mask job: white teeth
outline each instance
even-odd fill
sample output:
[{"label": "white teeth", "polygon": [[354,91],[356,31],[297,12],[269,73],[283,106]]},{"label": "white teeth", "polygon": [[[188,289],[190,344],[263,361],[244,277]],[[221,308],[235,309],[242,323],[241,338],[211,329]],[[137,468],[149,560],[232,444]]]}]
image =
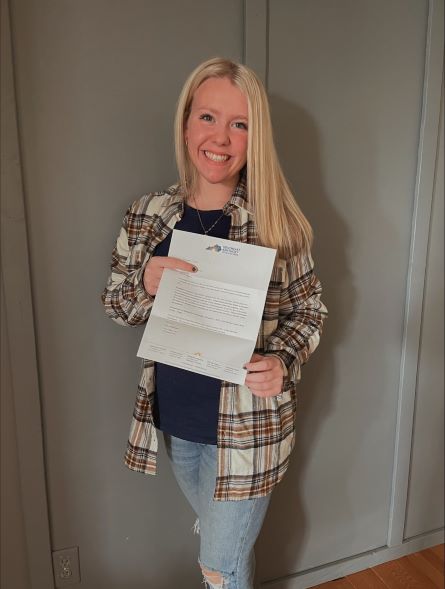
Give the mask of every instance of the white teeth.
[{"label": "white teeth", "polygon": [[217,162],[221,162],[225,161],[230,158],[229,157],[228,155],[219,155],[208,151],[203,152],[205,153],[206,157],[212,160]]}]

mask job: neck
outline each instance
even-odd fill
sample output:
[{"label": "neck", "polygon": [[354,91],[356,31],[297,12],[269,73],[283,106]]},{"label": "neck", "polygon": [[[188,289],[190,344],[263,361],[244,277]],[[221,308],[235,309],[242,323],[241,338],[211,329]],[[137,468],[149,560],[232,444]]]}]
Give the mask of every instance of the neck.
[{"label": "neck", "polygon": [[201,210],[211,210],[222,209],[226,203],[230,200],[237,183],[232,181],[230,184],[212,184],[201,178],[194,194],[188,199],[190,204],[195,206]]}]

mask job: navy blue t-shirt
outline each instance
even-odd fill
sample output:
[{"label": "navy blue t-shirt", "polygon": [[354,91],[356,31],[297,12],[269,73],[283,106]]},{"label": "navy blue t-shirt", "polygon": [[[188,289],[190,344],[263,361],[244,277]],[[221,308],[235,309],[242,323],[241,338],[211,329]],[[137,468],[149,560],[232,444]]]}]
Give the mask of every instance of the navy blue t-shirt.
[{"label": "navy blue t-shirt", "polygon": [[[221,380],[160,363],[155,363],[155,391],[153,413],[154,423],[157,428],[178,438],[199,443],[216,444]],[[175,229],[201,234],[204,234],[196,210],[185,203],[183,218],[175,224]],[[230,216],[224,215],[209,233],[213,237],[227,239],[229,232],[231,220]],[[199,212],[204,226],[207,230],[222,214],[222,210]],[[172,232],[154,250],[153,256],[168,256]]]}]

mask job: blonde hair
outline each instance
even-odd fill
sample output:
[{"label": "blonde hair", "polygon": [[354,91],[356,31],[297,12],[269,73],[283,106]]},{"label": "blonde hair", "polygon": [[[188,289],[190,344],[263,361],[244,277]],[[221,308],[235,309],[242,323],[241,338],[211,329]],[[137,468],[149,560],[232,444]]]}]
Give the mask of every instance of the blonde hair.
[{"label": "blonde hair", "polygon": [[285,178],[275,149],[267,94],[262,83],[249,67],[221,58],[213,58],[199,65],[186,80],[178,100],[175,121],[175,145],[177,165],[181,184],[186,194],[192,194],[197,185],[198,174],[189,157],[184,136],[185,125],[189,116],[194,93],[205,80],[212,77],[227,78],[243,92],[247,99],[248,107],[247,189],[248,199],[254,213],[254,218],[260,244],[277,249],[281,257],[287,258],[300,252],[309,251],[313,238],[311,226],[299,207]]}]

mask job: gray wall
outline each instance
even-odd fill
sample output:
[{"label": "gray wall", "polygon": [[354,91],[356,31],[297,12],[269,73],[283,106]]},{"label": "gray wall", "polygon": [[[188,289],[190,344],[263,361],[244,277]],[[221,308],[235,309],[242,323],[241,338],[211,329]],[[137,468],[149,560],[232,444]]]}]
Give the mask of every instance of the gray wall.
[{"label": "gray wall", "polygon": [[14,404],[8,341],[6,314],[3,290],[3,277],[1,276],[0,302],[1,308],[1,357],[0,361],[1,367],[1,409],[0,413],[1,421],[0,429],[1,435],[1,508],[0,512],[1,530],[1,539],[0,584],[3,589],[28,589],[30,585],[26,541],[18,461],[18,454],[16,434],[16,418]]},{"label": "gray wall", "polygon": [[[108,273],[110,255],[126,206],[144,192],[164,188],[176,180],[172,135],[174,106],[184,78],[197,63],[212,55],[224,55],[254,65],[267,80],[278,149],[287,175],[316,233],[314,254],[330,314],[319,351],[303,371],[297,426],[297,441],[289,473],[277,489],[258,544],[258,578],[262,581],[287,578],[272,585],[281,588],[307,587],[338,575],[337,560],[365,569],[377,553],[388,561],[396,550],[411,551],[443,539],[443,454],[441,413],[443,409],[443,280],[440,276],[443,229],[443,171],[435,168],[442,69],[441,1],[397,0],[348,0],[248,1],[87,2],[10,0],[19,145],[10,160],[20,160],[22,189],[16,191],[25,203],[29,262],[24,253],[21,267],[12,248],[2,248],[5,292],[12,375],[4,381],[17,410],[24,399],[40,399],[41,415],[24,413],[7,435],[18,440],[19,469],[13,459],[7,470],[25,496],[9,492],[17,523],[17,545],[26,538],[31,555],[44,521],[31,528],[21,513],[31,509],[24,479],[33,454],[22,451],[27,422],[42,424],[44,460],[37,460],[47,485],[35,491],[46,506],[51,550],[79,545],[83,588],[90,589],[197,588],[201,580],[196,560],[199,539],[190,532],[194,518],[174,482],[162,447],[157,478],[133,474],[121,465],[140,366],[135,354],[142,330],[120,328],[105,317],[98,299]],[[39,395],[20,382],[20,337],[36,346]],[[10,565],[4,589],[48,588],[31,561],[29,579]],[[15,317],[20,315],[18,291],[26,288],[32,296],[34,334],[15,330]],[[19,287],[14,277],[29,269],[30,277]],[[10,215],[3,218],[12,236]],[[14,408],[9,401],[8,410],[11,422]]]}]

